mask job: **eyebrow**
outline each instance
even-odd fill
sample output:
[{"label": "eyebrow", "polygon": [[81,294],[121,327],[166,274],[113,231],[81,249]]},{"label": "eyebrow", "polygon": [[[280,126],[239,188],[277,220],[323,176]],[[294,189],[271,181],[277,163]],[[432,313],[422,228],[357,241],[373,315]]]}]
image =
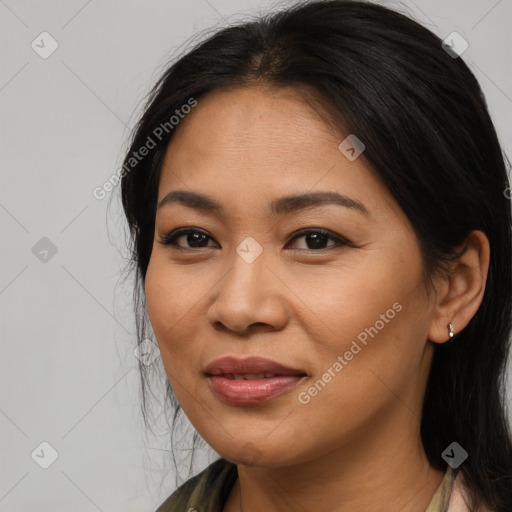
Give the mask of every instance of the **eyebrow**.
[{"label": "eyebrow", "polygon": [[[269,210],[272,215],[280,215],[287,214],[298,211],[330,204],[334,204],[355,210],[367,216],[371,216],[369,210],[360,202],[347,196],[334,192],[321,191],[317,192],[310,192],[302,194],[285,196],[271,201]],[[175,203],[181,204],[187,207],[207,213],[221,215],[224,211],[222,204],[210,196],[188,191],[178,190],[169,193],[162,199],[158,205],[158,209],[170,204]]]}]

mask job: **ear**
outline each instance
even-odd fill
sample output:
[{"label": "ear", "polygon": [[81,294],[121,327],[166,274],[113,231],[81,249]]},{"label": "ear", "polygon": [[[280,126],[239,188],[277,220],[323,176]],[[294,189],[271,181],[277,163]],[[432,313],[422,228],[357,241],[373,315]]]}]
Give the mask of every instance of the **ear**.
[{"label": "ear", "polygon": [[448,275],[438,278],[436,284],[436,302],[434,306],[432,319],[427,338],[435,343],[443,343],[450,340],[448,324],[452,322],[455,335],[464,329],[476,312],[481,304],[486,284],[490,255],[490,249],[489,242],[485,234],[479,230],[474,230],[469,234],[461,248],[465,247],[464,253],[453,263]]}]

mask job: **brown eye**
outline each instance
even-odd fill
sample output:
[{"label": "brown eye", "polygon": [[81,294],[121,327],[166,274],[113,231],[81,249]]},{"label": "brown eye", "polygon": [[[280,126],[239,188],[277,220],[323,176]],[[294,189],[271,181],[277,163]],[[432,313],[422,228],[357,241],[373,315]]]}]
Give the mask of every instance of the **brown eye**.
[{"label": "brown eye", "polygon": [[[203,248],[207,247],[208,240],[214,240],[204,232],[194,229],[189,229],[182,229],[172,232],[164,237],[162,237],[159,243],[170,246],[174,246],[178,248],[186,249]],[[183,237],[187,245],[183,246],[176,242]]]},{"label": "brown eye", "polygon": [[[319,230],[307,229],[297,233],[293,239],[304,238],[306,247],[298,247],[298,249],[317,250],[329,249],[332,247],[351,245],[348,241],[339,236],[336,236],[325,230]],[[330,240],[334,242],[333,244],[327,245]]]}]

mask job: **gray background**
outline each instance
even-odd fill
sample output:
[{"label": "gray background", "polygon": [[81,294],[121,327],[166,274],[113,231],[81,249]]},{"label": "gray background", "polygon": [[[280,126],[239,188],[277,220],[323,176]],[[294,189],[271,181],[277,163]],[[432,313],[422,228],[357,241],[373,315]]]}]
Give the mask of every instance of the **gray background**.
[{"label": "gray background", "polygon": [[[118,285],[126,252],[120,203],[115,198],[107,213],[108,196],[98,201],[91,193],[119,168],[129,132],[137,118],[139,104],[170,58],[191,36],[204,29],[224,25],[258,11],[288,3],[257,0],[153,0],[149,1],[93,0],[54,1],[0,0],[1,67],[0,84],[2,171],[0,193],[1,252],[0,285],[1,358],[0,363],[0,511],[153,511],[175,487],[165,425],[153,435],[145,435],[139,412],[139,381],[131,303],[131,281]],[[417,0],[402,2],[382,2],[410,14],[443,38],[457,30],[470,44],[463,56],[481,83],[502,144],[511,156],[512,132],[511,0]],[[43,60],[30,46],[44,30],[50,33],[60,46],[51,56]],[[50,461],[51,449],[40,443],[49,442],[59,456],[47,470],[38,464]],[[205,449],[196,468],[196,472],[216,456]],[[163,380],[161,361],[157,359],[154,364]]]}]

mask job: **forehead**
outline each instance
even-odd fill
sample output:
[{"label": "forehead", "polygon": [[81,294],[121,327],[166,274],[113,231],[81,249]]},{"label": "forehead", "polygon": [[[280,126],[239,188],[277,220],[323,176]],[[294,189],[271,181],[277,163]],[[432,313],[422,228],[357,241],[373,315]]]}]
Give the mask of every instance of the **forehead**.
[{"label": "forehead", "polygon": [[304,96],[304,91],[290,88],[276,89],[260,86],[215,91],[200,98],[196,107],[180,123],[167,149],[161,172],[158,202],[172,190],[185,189],[202,192],[210,196],[230,198],[244,204],[265,198],[265,207],[274,197],[317,190],[336,192],[347,195],[366,203],[369,209],[382,209],[383,205],[396,208],[388,191],[375,176],[362,156],[351,162],[337,147],[349,135],[326,120],[326,115],[316,98]]},{"label": "forehead", "polygon": [[286,88],[278,89],[262,86],[252,86],[218,90],[201,97],[193,110],[179,125],[168,149],[171,158],[177,145],[181,151],[185,147],[196,155],[229,159],[231,155],[237,154],[260,163],[266,160],[274,160],[279,155],[290,160],[296,154],[297,146],[307,143],[312,158],[319,156],[323,144],[335,144],[342,134],[334,132],[333,126],[327,126],[325,119],[318,110],[320,106],[315,106],[311,98],[311,105],[307,103],[301,89]]}]

